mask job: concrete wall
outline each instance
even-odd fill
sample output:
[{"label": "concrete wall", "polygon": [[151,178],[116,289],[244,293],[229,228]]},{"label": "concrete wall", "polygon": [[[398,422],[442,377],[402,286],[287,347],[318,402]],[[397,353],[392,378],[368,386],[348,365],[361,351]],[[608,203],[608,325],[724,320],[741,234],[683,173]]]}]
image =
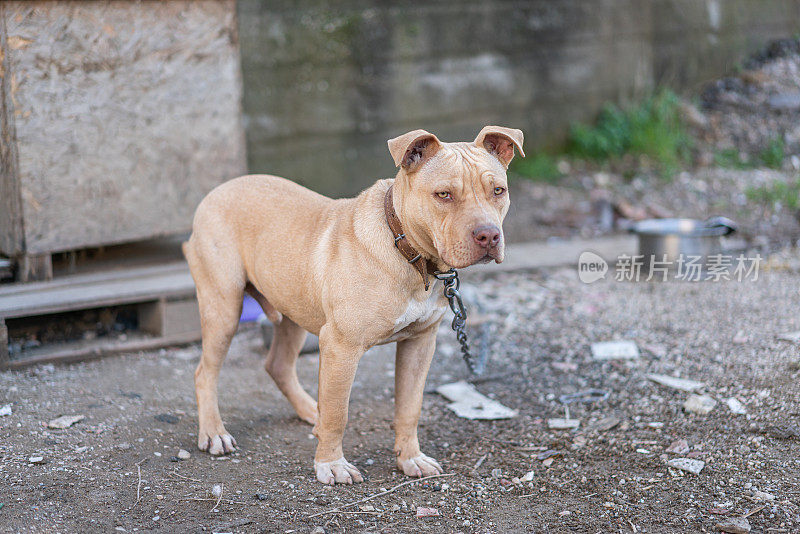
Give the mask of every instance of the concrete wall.
[{"label": "concrete wall", "polygon": [[23,2],[0,1],[0,252],[13,255],[46,253],[130,241],[189,231],[195,207],[211,188],[245,170],[244,136],[241,121],[241,83],[235,0],[178,0],[161,2],[91,1],[60,2],[39,0]]},{"label": "concrete wall", "polygon": [[283,175],[325,193],[339,195],[355,192],[378,178],[394,175],[385,140],[413,128],[426,128],[445,140],[471,140],[484,124],[492,123],[523,128],[529,146],[558,143],[571,121],[592,118],[604,101],[625,101],[649,92],[657,84],[667,84],[679,90],[691,90],[732,68],[735,63],[772,38],[791,36],[800,30],[800,0],[499,0],[441,0],[390,2],[347,0],[333,3],[316,0],[238,0],[244,88],[244,104],[249,170]]}]

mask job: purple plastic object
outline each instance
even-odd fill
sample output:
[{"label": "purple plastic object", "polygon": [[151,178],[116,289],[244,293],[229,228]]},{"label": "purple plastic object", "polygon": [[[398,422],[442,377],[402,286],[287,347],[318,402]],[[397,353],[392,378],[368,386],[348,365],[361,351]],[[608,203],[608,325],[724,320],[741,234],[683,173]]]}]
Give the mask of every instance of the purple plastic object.
[{"label": "purple plastic object", "polygon": [[240,322],[253,322],[257,320],[259,316],[263,314],[263,311],[258,303],[253,298],[246,294],[243,302],[242,313],[240,318]]}]

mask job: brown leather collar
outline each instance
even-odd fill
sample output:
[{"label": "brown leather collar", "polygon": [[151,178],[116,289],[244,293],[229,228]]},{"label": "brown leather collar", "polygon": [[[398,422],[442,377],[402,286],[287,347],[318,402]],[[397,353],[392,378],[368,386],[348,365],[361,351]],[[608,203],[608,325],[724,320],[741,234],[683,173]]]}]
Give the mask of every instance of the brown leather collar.
[{"label": "brown leather collar", "polygon": [[394,208],[393,201],[393,185],[388,188],[384,201],[385,214],[387,223],[393,234],[395,246],[405,259],[416,268],[422,277],[426,292],[429,288],[429,281],[428,277],[429,273],[434,273],[437,269],[436,264],[429,259],[425,258],[418,252],[411,245],[403,232],[402,224]]}]

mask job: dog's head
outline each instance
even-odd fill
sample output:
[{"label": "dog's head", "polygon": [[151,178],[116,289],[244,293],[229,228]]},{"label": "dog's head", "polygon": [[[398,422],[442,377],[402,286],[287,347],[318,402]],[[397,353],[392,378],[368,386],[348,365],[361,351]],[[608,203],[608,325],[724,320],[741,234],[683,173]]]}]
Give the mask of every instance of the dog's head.
[{"label": "dog's head", "polygon": [[506,171],[516,148],[523,157],[523,134],[520,130],[488,125],[481,130],[474,142],[443,143],[435,135],[423,130],[415,130],[388,141],[389,150],[399,171],[395,181],[395,189],[400,191],[401,204],[398,212],[406,234],[420,250],[452,267],[460,268],[481,262],[495,261],[500,264],[504,258],[504,243],[502,223],[510,204]]}]

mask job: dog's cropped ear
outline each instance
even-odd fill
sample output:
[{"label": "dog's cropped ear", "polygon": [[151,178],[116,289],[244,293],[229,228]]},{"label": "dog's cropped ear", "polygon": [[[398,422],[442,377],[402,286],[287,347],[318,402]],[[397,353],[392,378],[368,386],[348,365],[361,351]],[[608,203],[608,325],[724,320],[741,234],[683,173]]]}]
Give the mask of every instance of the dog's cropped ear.
[{"label": "dog's cropped ear", "polygon": [[396,167],[402,167],[408,171],[412,171],[416,170],[421,162],[428,158],[432,157],[441,147],[441,143],[436,136],[424,130],[419,129],[407,133],[387,141],[388,147]]},{"label": "dog's cropped ear", "polygon": [[523,132],[518,129],[507,128],[498,126],[486,126],[480,132],[475,140],[475,145],[482,147],[497,157],[506,168],[507,168],[514,156],[514,148],[516,147],[522,157],[526,157],[523,150]]}]

